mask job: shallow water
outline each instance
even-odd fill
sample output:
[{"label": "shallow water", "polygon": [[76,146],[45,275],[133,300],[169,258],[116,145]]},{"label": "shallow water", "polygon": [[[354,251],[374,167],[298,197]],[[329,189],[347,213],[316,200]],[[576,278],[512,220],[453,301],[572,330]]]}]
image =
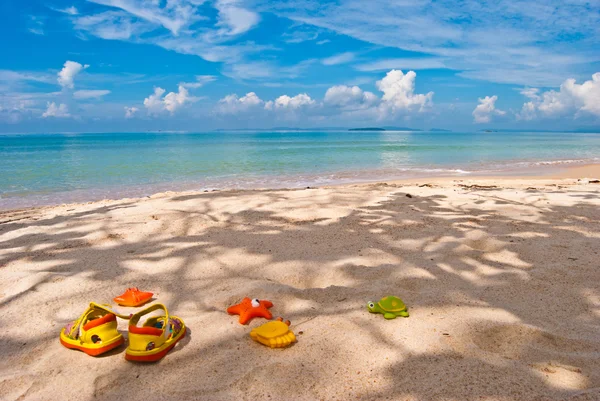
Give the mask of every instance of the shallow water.
[{"label": "shallow water", "polygon": [[275,188],[426,176],[486,174],[500,174],[511,171],[531,172],[544,166],[553,165],[598,162],[600,155],[600,134],[572,133],[529,133],[391,132],[306,131],[302,132],[227,132],[74,134],[23,135],[0,135],[0,208],[15,208],[37,205],[146,195],[167,190],[201,190],[211,188]]}]

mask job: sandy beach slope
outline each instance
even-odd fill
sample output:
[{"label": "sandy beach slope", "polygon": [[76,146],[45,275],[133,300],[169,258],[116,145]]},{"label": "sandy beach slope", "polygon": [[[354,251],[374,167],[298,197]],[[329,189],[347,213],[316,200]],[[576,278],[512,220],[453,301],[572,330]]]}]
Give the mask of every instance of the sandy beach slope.
[{"label": "sandy beach slope", "polygon": [[[161,194],[139,200],[106,201],[0,213],[1,397],[6,400],[264,400],[351,400],[600,400],[600,183],[580,184],[575,178],[486,180],[420,179],[410,183],[373,184],[298,190]],[[191,332],[163,361],[148,366],[126,362],[123,348],[97,359],[62,347],[57,338],[61,327],[78,316],[90,301],[107,302],[131,285],[150,291],[188,324]],[[246,296],[274,301],[273,314],[290,319],[299,342],[287,349],[273,350],[252,341],[247,333],[264,319],[243,327],[224,310]],[[366,302],[388,295],[401,296],[410,308],[411,318],[387,321],[366,311]],[[127,322],[119,322],[125,334]],[[118,308],[128,314],[133,308]]]}]

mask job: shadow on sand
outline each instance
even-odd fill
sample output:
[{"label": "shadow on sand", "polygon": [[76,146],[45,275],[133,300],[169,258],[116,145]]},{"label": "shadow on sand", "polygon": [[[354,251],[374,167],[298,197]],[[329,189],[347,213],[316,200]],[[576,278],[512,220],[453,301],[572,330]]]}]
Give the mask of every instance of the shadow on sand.
[{"label": "shadow on sand", "polygon": [[[66,351],[59,348],[54,331],[69,319],[60,312],[65,302],[75,310],[86,305],[73,299],[105,300],[131,284],[160,291],[159,299],[194,330],[194,336],[183,341],[161,362],[148,366],[119,362],[93,380],[94,399],[262,399],[417,399],[421,400],[518,399],[600,399],[600,272],[599,265],[600,211],[597,191],[569,191],[567,206],[556,206],[552,196],[565,196],[564,192],[540,189],[523,191],[509,198],[495,190],[463,190],[454,201],[426,187],[419,196],[406,197],[407,189],[372,185],[361,191],[337,190],[218,192],[165,199],[159,210],[146,203],[121,202],[50,217],[36,215],[0,224],[0,267],[5,278],[19,263],[23,280],[2,292],[3,326],[24,307],[37,306],[36,324],[57,323],[24,342],[9,333],[3,336],[4,361],[30,373],[32,384],[23,393],[35,398],[44,387],[35,384],[43,376],[24,355],[50,348],[58,363]],[[287,350],[269,350],[250,341],[246,331],[225,314],[225,306],[251,294],[273,300],[298,334],[299,344]],[[400,295],[411,308],[411,317],[388,322],[365,311],[365,302],[387,294]],[[92,367],[96,360],[81,362]]]}]

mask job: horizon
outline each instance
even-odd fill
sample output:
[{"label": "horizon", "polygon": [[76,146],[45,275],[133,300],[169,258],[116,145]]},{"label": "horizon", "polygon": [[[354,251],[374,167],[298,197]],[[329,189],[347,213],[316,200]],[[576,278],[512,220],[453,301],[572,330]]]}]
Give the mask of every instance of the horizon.
[{"label": "horizon", "polygon": [[108,131],[49,131],[27,132],[0,132],[0,135],[66,135],[89,134],[144,134],[149,133],[180,134],[202,134],[236,132],[317,132],[321,131],[332,132],[362,132],[366,133],[381,132],[431,133],[450,134],[499,133],[545,133],[600,134],[600,127],[578,128],[567,130],[537,129],[483,128],[467,130],[457,130],[435,127],[421,129],[408,127],[377,127],[379,126],[359,127],[350,126],[346,127],[313,127],[309,128],[291,127],[251,128],[216,128],[208,130],[178,130],[160,129],[156,130]]},{"label": "horizon", "polygon": [[262,130],[289,125],[301,129],[317,129],[326,125],[356,127],[400,126],[426,130],[434,128],[468,132],[489,130],[558,131],[599,130],[600,114],[600,5],[554,0],[538,6],[519,0],[504,0],[497,6],[467,2],[457,11],[451,2],[422,2],[409,5],[375,1],[367,8],[355,0],[336,2],[233,0],[177,0],[150,2],[137,0],[35,1],[2,3],[0,10],[8,18],[0,29],[4,36],[13,38],[2,45],[4,57],[0,65],[0,133],[192,131],[236,130]]},{"label": "horizon", "polygon": [[160,129],[156,130],[108,131],[98,131],[94,130],[86,131],[47,131],[15,132],[10,131],[4,132],[0,132],[0,135],[62,135],[93,134],[143,134],[147,133],[200,134],[238,132],[317,132],[321,131],[330,132],[391,132],[456,134],[467,133],[465,134],[482,133],[566,133],[581,134],[588,133],[595,134],[600,133],[600,128],[561,130],[553,130],[531,129],[527,130],[486,128],[467,130],[456,130],[440,128],[420,129],[406,127],[406,129],[396,129],[376,127],[319,127],[311,128],[277,127],[275,128],[217,128],[209,130],[178,130]]}]

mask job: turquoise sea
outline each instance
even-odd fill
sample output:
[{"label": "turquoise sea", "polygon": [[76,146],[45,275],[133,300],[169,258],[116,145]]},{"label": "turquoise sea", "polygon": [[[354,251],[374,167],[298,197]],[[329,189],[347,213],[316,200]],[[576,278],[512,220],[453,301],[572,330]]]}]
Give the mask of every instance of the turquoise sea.
[{"label": "turquoise sea", "polygon": [[287,132],[235,132],[64,134],[0,134],[0,209],[25,207],[35,205],[147,195],[167,190],[198,190],[228,188],[279,188],[403,178],[418,176],[453,176],[466,177],[476,174],[536,173],[547,167],[600,161],[600,134],[586,133],[495,132],[487,133],[385,131],[381,132],[317,131]]}]

